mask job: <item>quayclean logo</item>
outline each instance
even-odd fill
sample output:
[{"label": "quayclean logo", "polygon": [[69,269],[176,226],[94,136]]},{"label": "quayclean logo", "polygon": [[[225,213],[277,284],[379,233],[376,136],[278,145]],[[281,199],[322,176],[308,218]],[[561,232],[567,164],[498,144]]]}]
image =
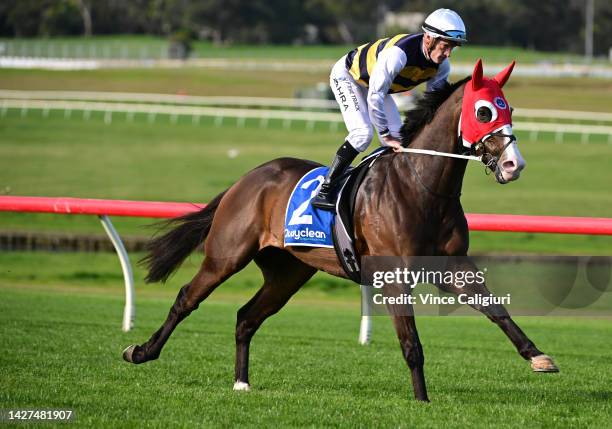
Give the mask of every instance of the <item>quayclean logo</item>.
[{"label": "quayclean logo", "polygon": [[325,232],[318,230],[313,230],[306,228],[302,230],[293,230],[285,229],[285,239],[290,238],[295,240],[310,239],[317,238],[315,239],[325,240],[328,238]]}]

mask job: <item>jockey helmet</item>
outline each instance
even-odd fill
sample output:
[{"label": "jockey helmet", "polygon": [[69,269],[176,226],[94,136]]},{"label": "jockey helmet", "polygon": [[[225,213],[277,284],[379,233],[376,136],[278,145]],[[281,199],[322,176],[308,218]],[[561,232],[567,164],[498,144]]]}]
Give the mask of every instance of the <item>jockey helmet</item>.
[{"label": "jockey helmet", "polygon": [[422,26],[423,31],[427,34],[435,38],[440,38],[460,44],[467,42],[465,25],[459,15],[455,12],[449,9],[440,8],[434,11],[426,18]]}]

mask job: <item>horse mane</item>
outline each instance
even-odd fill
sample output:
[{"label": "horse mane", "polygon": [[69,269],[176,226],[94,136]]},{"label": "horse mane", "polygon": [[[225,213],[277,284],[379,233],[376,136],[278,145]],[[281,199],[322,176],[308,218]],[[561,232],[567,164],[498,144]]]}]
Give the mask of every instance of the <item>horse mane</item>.
[{"label": "horse mane", "polygon": [[406,112],[405,119],[400,131],[401,136],[402,146],[407,147],[425,125],[432,121],[438,109],[458,88],[471,79],[471,75],[452,84],[446,81],[442,87],[433,91],[427,91],[421,99],[416,102],[416,107]]}]

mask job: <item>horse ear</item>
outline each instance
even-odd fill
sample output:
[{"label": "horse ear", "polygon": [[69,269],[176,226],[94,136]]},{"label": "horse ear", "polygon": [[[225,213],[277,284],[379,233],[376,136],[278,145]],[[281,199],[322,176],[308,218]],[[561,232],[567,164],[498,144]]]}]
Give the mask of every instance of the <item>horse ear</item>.
[{"label": "horse ear", "polygon": [[500,87],[503,87],[509,78],[512,72],[515,65],[515,61],[512,62],[512,63],[494,77],[494,80],[498,83]]},{"label": "horse ear", "polygon": [[471,82],[472,82],[472,89],[475,91],[479,89],[482,85],[483,72],[483,68],[481,59],[478,59],[474,69]]}]

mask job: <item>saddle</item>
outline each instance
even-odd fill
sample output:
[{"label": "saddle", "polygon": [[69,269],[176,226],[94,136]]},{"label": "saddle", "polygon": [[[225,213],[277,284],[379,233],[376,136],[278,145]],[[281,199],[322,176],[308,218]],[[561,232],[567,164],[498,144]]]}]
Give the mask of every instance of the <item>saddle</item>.
[{"label": "saddle", "polygon": [[340,179],[340,182],[336,185],[336,189],[339,189],[336,204],[336,214],[332,232],[334,248],[344,270],[350,279],[358,284],[361,284],[361,276],[360,257],[356,252],[354,246],[355,239],[354,234],[354,212],[357,193],[366,175],[371,167],[382,154],[391,150],[385,146],[377,149],[363,159],[358,165],[347,172],[345,177]]}]

